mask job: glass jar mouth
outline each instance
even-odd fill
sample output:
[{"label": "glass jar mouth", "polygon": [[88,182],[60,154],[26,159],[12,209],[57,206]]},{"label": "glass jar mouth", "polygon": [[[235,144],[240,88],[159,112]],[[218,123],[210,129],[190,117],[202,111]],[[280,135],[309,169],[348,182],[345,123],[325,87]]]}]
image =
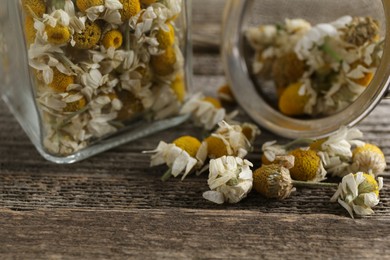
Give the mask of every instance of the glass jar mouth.
[{"label": "glass jar mouth", "polygon": [[378,67],[369,87],[351,104],[341,111],[335,114],[320,118],[310,119],[299,119],[286,116],[271,106],[259,93],[250,75],[250,70],[245,59],[245,40],[243,36],[242,30],[246,12],[250,8],[254,1],[252,0],[227,0],[223,19],[222,38],[222,59],[227,79],[237,100],[240,105],[256,123],[270,131],[283,137],[292,138],[323,137],[330,134],[338,130],[341,125],[354,126],[371,112],[380,101],[388,89],[390,82],[390,29],[390,2],[382,0],[385,19],[384,51]]}]

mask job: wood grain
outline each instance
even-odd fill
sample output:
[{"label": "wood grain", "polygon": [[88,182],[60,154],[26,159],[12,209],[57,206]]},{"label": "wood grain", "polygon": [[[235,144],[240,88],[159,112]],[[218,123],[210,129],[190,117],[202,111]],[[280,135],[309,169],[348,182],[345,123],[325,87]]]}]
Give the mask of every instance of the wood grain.
[{"label": "wood grain", "polygon": [[[375,209],[375,215],[353,220],[349,218],[346,211],[337,204],[329,201],[334,191],[330,189],[299,189],[289,198],[283,201],[267,200],[253,192],[239,204],[218,206],[204,200],[201,195],[207,188],[206,175],[192,176],[183,181],[174,178],[162,184],[160,177],[167,168],[161,167],[149,168],[149,157],[140,151],[154,149],[160,140],[170,141],[184,134],[190,134],[202,138],[202,132],[188,124],[126,144],[73,165],[57,165],[44,160],[38,153],[3,102],[0,102],[0,259],[126,259],[130,258],[151,259],[176,259],[191,258],[195,259],[232,258],[244,259],[317,258],[355,258],[382,259],[390,257],[390,178],[385,175],[385,186],[381,193],[381,202]],[[209,49],[196,42],[194,60],[195,88],[214,96],[218,87],[226,82],[217,48]],[[390,100],[381,103],[358,127],[365,133],[365,140],[379,145],[383,150],[388,161],[390,157]],[[219,37],[220,29],[219,22],[225,0],[194,0],[194,31]],[[254,150],[248,157],[258,168],[261,145],[266,141],[276,139],[282,142],[287,141],[264,130],[262,134],[256,141]],[[240,120],[250,120],[246,115],[240,114]],[[390,175],[388,167],[385,174]]]}]

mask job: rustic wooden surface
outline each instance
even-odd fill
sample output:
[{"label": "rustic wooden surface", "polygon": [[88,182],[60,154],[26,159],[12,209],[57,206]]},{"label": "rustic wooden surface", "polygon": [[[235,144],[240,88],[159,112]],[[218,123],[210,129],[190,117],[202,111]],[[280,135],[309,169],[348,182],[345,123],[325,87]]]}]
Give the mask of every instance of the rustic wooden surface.
[{"label": "rustic wooden surface", "polygon": [[[198,134],[191,125],[187,124],[122,146],[73,165],[58,165],[45,161],[37,152],[4,104],[0,101],[0,259],[60,259],[181,258],[237,258],[241,259],[316,258],[390,258],[390,179],[386,176],[380,204],[375,209],[375,215],[351,220],[345,210],[329,200],[334,191],[325,189],[299,189],[289,198],[283,201],[266,200],[254,193],[239,204],[217,206],[202,199],[202,192],[207,190],[206,175],[197,177],[191,176],[182,182],[175,178],[163,184],[159,178],[164,171],[164,167],[149,168],[149,157],[140,151],[155,148],[159,140],[171,141],[182,134]],[[225,82],[218,52],[197,45],[194,61],[195,69],[195,87],[205,88],[208,93],[215,93],[215,88]],[[390,157],[390,121],[389,117],[390,101],[384,101],[358,126],[365,134],[365,140],[380,145],[389,161]],[[215,1],[213,8],[206,8],[209,1],[194,0],[204,7],[195,7],[194,28],[199,32],[208,27],[207,32],[218,36],[222,0]],[[255,150],[249,157],[258,167],[261,145],[265,140],[281,139],[264,130],[256,142]]]}]

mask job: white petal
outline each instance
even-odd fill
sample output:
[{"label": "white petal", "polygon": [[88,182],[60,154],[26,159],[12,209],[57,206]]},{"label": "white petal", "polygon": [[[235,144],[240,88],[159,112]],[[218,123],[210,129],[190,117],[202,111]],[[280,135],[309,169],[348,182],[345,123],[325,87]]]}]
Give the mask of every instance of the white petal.
[{"label": "white petal", "polygon": [[212,202],[219,204],[223,204],[224,202],[224,198],[223,194],[217,191],[207,191],[203,193],[203,198],[204,198]]}]

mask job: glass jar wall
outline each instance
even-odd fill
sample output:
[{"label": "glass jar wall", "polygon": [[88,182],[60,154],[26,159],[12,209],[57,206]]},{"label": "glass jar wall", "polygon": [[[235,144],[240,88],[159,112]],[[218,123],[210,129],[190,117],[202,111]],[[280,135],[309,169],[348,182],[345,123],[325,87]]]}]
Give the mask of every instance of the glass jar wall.
[{"label": "glass jar wall", "polygon": [[0,23],[0,86],[2,96],[38,150],[46,159],[59,163],[69,163],[77,161],[121,144],[178,124],[185,120],[185,116],[178,116],[179,109],[189,89],[191,78],[191,42],[189,41],[190,1],[172,0],[100,0],[93,1],[77,0],[23,0],[19,1],[1,0]]},{"label": "glass jar wall", "polygon": [[388,1],[374,0],[339,1],[271,0],[252,1],[230,0],[226,2],[223,25],[222,52],[226,74],[239,103],[256,122],[265,128],[280,135],[291,138],[323,136],[335,131],[342,125],[354,125],[367,115],[381,99],[389,86],[390,65],[390,16],[390,5]]}]

